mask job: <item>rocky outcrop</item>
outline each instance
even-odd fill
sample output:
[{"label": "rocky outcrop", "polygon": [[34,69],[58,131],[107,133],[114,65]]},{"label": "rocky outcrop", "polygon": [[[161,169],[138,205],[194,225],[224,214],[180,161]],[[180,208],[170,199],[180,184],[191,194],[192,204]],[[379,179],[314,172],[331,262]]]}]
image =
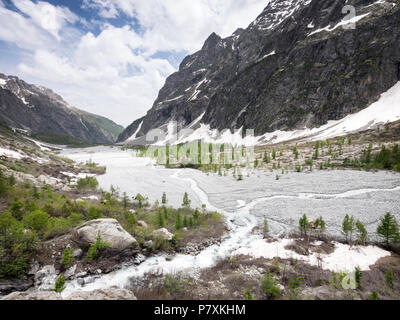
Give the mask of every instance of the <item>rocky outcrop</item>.
[{"label": "rocky outcrop", "polygon": [[47,88],[40,86],[29,84],[18,78],[13,76],[7,76],[0,73],[0,124],[13,128],[22,130],[30,133],[33,137],[50,142],[62,144],[83,142],[98,143],[110,143],[114,142],[122,131],[123,127],[106,118],[79,110],[68,105],[63,98]]},{"label": "rocky outcrop", "polygon": [[100,289],[92,291],[78,291],[70,295],[63,300],[137,300],[136,296],[132,292],[128,290],[114,287],[107,289]]},{"label": "rocky outcrop", "polygon": [[[259,135],[277,130],[289,130],[299,128],[320,126],[330,120],[337,120],[365,108],[378,99],[382,93],[394,86],[399,79],[400,49],[400,1],[347,0],[271,0],[259,17],[245,29],[239,29],[230,37],[223,39],[214,33],[209,37],[201,50],[185,58],[177,71],[168,78],[152,108],[146,116],[133,122],[120,136],[118,141],[123,142],[137,132],[138,142],[150,130],[156,128],[166,129],[169,121],[177,121],[179,129],[189,126],[194,129],[200,123],[209,124],[212,129],[255,129],[255,134]],[[356,10],[357,22],[354,28],[342,28],[346,15],[341,12],[346,5],[353,5]]]},{"label": "rocky outcrop", "polygon": [[48,291],[42,291],[20,292],[14,292],[4,297],[0,300],[138,300],[132,292],[128,290],[115,287],[105,289],[100,289],[92,291],[78,291],[73,293],[64,299],[61,294],[56,292]]},{"label": "rocky outcrop", "polygon": [[62,296],[59,293],[50,291],[36,291],[32,292],[14,292],[0,299],[1,300],[62,300]]},{"label": "rocky outcrop", "polygon": [[126,230],[124,230],[117,220],[113,219],[98,219],[87,222],[74,230],[73,235],[74,240],[83,245],[89,245],[95,243],[99,235],[101,236],[102,240],[110,244],[108,249],[116,251],[122,251],[129,248],[133,247],[136,241]]},{"label": "rocky outcrop", "polygon": [[160,238],[164,240],[171,241],[173,238],[173,234],[169,232],[166,228],[163,228],[153,231],[153,235],[156,237]]}]

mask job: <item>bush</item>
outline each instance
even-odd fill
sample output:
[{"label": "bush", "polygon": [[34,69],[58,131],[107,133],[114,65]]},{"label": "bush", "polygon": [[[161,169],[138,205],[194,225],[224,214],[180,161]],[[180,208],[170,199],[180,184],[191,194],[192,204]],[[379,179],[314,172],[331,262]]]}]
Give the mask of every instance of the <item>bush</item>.
[{"label": "bush", "polygon": [[250,289],[246,289],[244,296],[244,299],[250,301],[250,300],[254,300],[254,298],[252,294]]},{"label": "bush", "polygon": [[280,289],[278,288],[278,284],[279,284],[275,279],[273,275],[273,274],[268,271],[267,271],[263,279],[262,278],[261,286],[263,291],[268,297],[275,298],[280,296]]},{"label": "bush", "polygon": [[77,183],[77,188],[80,190],[96,190],[99,184],[96,178],[87,176],[87,177],[79,179]]},{"label": "bush", "polygon": [[100,233],[98,233],[98,236],[96,242],[90,246],[87,255],[87,262],[91,263],[93,260],[97,260],[105,249],[110,246],[110,243],[108,243],[102,240]]},{"label": "bush", "polygon": [[369,296],[368,299],[369,300],[381,300],[380,296],[379,295],[376,291],[372,291]]},{"label": "bush", "polygon": [[21,278],[26,275],[29,269],[29,260],[37,248],[38,244],[38,240],[35,232],[26,232],[22,223],[13,217],[11,213],[5,212],[0,215],[0,279],[6,279]]},{"label": "bush", "polygon": [[72,260],[72,254],[70,249],[66,248],[64,251],[63,256],[61,262],[61,263],[65,269],[67,269],[71,266]]},{"label": "bush", "polygon": [[29,213],[24,216],[22,221],[25,226],[35,231],[39,234],[43,235],[46,230],[48,222],[49,222],[50,216],[49,214],[41,210],[36,210],[36,211]]},{"label": "bush", "polygon": [[102,218],[102,211],[101,209],[94,206],[89,206],[87,217],[87,220],[93,220]]},{"label": "bush", "polygon": [[54,287],[53,291],[60,293],[66,288],[65,281],[66,283],[64,275],[61,273],[59,277],[57,279],[55,283],[55,287]]}]

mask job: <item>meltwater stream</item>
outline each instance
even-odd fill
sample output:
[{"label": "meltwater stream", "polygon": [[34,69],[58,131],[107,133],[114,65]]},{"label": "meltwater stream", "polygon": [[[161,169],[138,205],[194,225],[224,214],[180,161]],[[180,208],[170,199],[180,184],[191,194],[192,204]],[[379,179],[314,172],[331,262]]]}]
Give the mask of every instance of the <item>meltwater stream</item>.
[{"label": "meltwater stream", "polygon": [[252,229],[257,225],[261,226],[264,218],[268,218],[270,232],[275,236],[284,234],[291,231],[293,221],[303,214],[323,216],[328,223],[328,232],[338,234],[342,218],[345,213],[350,213],[365,223],[369,231],[375,229],[379,217],[388,210],[398,216],[400,205],[400,175],[382,172],[376,174],[363,172],[343,171],[306,173],[283,176],[279,181],[275,181],[275,175],[267,171],[260,171],[239,182],[234,180],[232,176],[222,177],[213,174],[207,175],[197,170],[187,169],[167,169],[156,166],[150,159],[136,158],[131,151],[123,151],[119,148],[97,147],[85,149],[63,150],[63,155],[79,162],[91,159],[96,162],[107,166],[107,173],[98,178],[101,187],[108,190],[111,185],[120,187],[120,191],[132,196],[140,193],[149,197],[152,202],[160,198],[165,190],[170,205],[179,206],[184,192],[188,192],[194,207],[199,207],[204,203],[208,210],[221,212],[225,217],[229,231],[220,244],[210,246],[196,256],[176,254],[171,261],[162,254],[147,259],[138,266],[129,266],[105,275],[101,275],[92,282],[82,287],[75,280],[67,282],[67,286],[61,295],[65,297],[78,290],[88,291],[115,286],[122,287],[129,285],[129,278],[142,276],[147,273],[169,273],[181,271],[195,273],[201,269],[213,266],[219,259],[228,257],[239,248],[250,247],[252,242],[259,240],[261,236],[253,233]]}]

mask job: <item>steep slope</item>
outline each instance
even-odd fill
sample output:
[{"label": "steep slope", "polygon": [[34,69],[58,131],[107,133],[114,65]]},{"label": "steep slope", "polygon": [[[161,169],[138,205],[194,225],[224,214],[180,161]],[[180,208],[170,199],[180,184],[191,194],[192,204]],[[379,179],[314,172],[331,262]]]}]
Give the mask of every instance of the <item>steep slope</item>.
[{"label": "steep slope", "polygon": [[[350,114],[356,113],[377,101],[381,94],[393,87],[400,78],[400,1],[344,0],[272,0],[257,19],[245,30],[239,29],[230,37],[222,39],[214,33],[209,37],[200,51],[185,58],[181,64],[179,70],[168,78],[152,108],[145,117],[137,120],[120,135],[118,142],[127,141],[135,132],[138,139],[154,128],[165,128],[169,121],[177,121],[179,129],[186,127],[203,114],[201,123],[210,125],[210,129],[254,129],[257,136],[278,130],[290,130],[319,127],[331,120],[339,120]],[[356,9],[356,17],[351,17],[341,12],[346,5],[353,5]],[[351,23],[356,23],[355,29],[349,29]]]},{"label": "steep slope", "polygon": [[124,128],[106,118],[79,110],[68,105],[63,98],[47,88],[40,86],[31,85],[16,77],[0,74],[0,123],[12,128],[28,132],[34,137],[51,142],[58,143],[64,143],[80,141],[95,143],[113,143]]}]

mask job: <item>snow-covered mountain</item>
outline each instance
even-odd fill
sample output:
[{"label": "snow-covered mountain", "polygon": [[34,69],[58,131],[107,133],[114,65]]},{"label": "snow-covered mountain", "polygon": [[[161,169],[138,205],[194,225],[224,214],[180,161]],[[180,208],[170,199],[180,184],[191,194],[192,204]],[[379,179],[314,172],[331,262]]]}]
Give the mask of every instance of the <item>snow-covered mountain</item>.
[{"label": "snow-covered mountain", "polygon": [[0,123],[9,127],[15,129],[29,133],[35,137],[53,142],[81,141],[95,143],[113,143],[124,128],[106,118],[79,110],[68,105],[63,98],[46,87],[29,84],[22,80],[14,76],[7,76],[0,73]]},{"label": "snow-covered mountain", "polygon": [[[159,128],[167,133],[170,121],[176,121],[178,130],[189,127],[198,131],[190,137],[213,136],[215,128],[220,131],[225,129],[238,130],[254,129],[257,141],[267,143],[279,140],[276,136],[288,138],[322,132],[337,135],[346,133],[348,115],[354,115],[375,103],[386,92],[392,93],[398,89],[396,84],[400,79],[400,1],[348,0],[271,0],[258,18],[245,29],[239,29],[230,37],[223,39],[214,33],[206,40],[202,49],[184,59],[177,72],[170,76],[146,116],[133,122],[119,137],[118,142],[135,143],[144,139],[145,134],[152,129]],[[381,120],[372,112],[353,117],[351,128],[363,129]],[[181,140],[188,140],[188,136],[182,136]],[[394,121],[398,118],[388,119],[383,120]]]}]

